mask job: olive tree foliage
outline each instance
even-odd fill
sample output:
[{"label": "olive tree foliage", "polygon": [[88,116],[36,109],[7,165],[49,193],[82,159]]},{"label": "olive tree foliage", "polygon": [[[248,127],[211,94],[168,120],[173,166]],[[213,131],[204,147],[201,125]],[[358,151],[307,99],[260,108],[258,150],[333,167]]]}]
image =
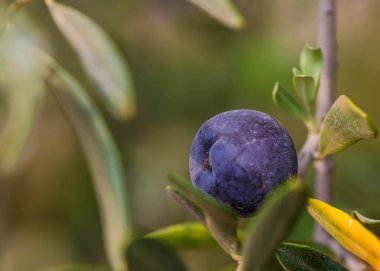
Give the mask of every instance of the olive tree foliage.
[{"label": "olive tree foliage", "polygon": [[[366,263],[365,268],[380,271],[380,221],[368,218],[355,211],[350,215],[332,206],[330,191],[332,176],[328,169],[332,155],[363,139],[375,138],[377,134],[376,128],[365,112],[346,96],[335,97],[336,59],[336,9],[335,0],[319,0],[319,47],[305,46],[300,55],[299,67],[293,68],[293,90],[288,91],[277,82],[273,90],[273,100],[283,110],[304,123],[309,133],[304,146],[298,154],[298,174],[268,196],[248,222],[242,227],[238,217],[228,208],[216,200],[195,189],[188,180],[175,173],[169,175],[170,184],[166,189],[168,195],[193,215],[198,222],[176,224],[147,234],[139,238],[134,238],[128,197],[120,155],[102,114],[81,83],[55,59],[48,45],[25,14],[19,15],[18,10],[27,8],[31,0],[15,0],[8,5],[0,7],[0,91],[5,110],[5,117],[0,136],[0,173],[2,177],[11,176],[22,162],[24,151],[36,122],[44,97],[48,91],[52,92],[65,113],[77,135],[91,170],[102,222],[104,244],[109,266],[75,264],[48,269],[59,271],[103,270],[126,271],[188,270],[176,252],[186,249],[212,249],[220,247],[237,263],[234,269],[242,271],[279,270],[358,270],[347,262],[354,255]],[[80,11],[53,0],[44,0],[47,9],[58,29],[76,54],[84,70],[108,112],[121,121],[129,121],[137,112],[133,83],[128,66],[122,54],[110,37],[97,23]],[[306,209],[321,227],[316,233],[316,239],[331,248],[335,252],[335,257],[303,244],[285,242],[288,235],[294,227],[301,212]],[[189,0],[227,27],[238,30],[244,26],[244,18],[230,0]],[[315,196],[311,196],[303,179],[311,162],[315,165],[317,173],[317,187]],[[347,250],[336,246],[336,241]],[[328,238],[322,228],[332,236]]]},{"label": "olive tree foliage", "polygon": [[[29,1],[14,1],[7,7],[2,7],[0,42],[0,88],[6,111],[6,118],[0,134],[0,148],[2,154],[0,160],[0,174],[4,177],[11,176],[21,164],[25,147],[32,131],[47,91],[51,91],[66,115],[78,137],[92,173],[93,184],[96,194],[102,223],[104,244],[110,267],[114,270],[126,270],[123,249],[130,242],[132,235],[132,225],[124,174],[120,155],[107,124],[96,105],[80,82],[49,53],[49,46],[26,14],[17,14],[20,9],[27,9]],[[51,0],[47,0],[45,3],[55,24],[77,55],[83,69],[88,76],[88,81],[92,83],[100,99],[111,114],[120,121],[128,121],[137,113],[133,82],[128,66],[122,54],[110,37],[96,22],[78,10]]]}]

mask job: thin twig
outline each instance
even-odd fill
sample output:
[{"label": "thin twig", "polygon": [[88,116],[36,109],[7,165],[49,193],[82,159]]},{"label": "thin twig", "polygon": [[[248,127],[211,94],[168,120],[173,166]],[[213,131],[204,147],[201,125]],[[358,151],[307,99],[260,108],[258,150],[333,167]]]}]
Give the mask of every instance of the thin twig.
[{"label": "thin twig", "polygon": [[298,176],[303,180],[305,176],[308,168],[314,158],[315,155],[314,155],[317,151],[319,140],[319,134],[313,133],[309,133],[304,144],[299,153],[298,158]]},{"label": "thin twig", "polygon": [[[322,50],[324,57],[324,65],[319,92],[317,99],[316,114],[318,122],[321,123],[325,117],[334,102],[336,90],[337,47],[336,19],[337,14],[336,5],[336,0],[319,0],[318,13],[318,44]],[[334,167],[332,158],[327,158],[315,162],[314,165],[316,172],[316,197],[328,203],[332,203],[332,180]],[[316,223],[314,237],[317,241],[325,243],[330,238],[326,232]]]},{"label": "thin twig", "polygon": [[243,269],[243,265],[241,261],[240,263],[239,261],[238,266],[236,270],[237,271],[242,271]]},{"label": "thin twig", "polygon": [[[336,94],[336,76],[338,60],[337,57],[337,7],[336,0],[319,0],[318,9],[318,44],[322,50],[324,57],[324,65],[316,107],[316,115],[319,127],[335,100]],[[334,164],[332,157],[314,161],[314,166],[316,173],[316,197],[328,203],[332,203],[333,187],[332,182],[333,178]],[[315,240],[330,247],[335,253],[346,265],[351,270],[356,271],[363,270],[364,264],[357,258],[345,250],[318,224],[315,224],[314,235]]]},{"label": "thin twig", "polygon": [[336,21],[337,15],[336,0],[319,0],[318,13],[318,44],[322,50],[324,58],[324,65],[317,102],[316,113],[319,123],[323,120],[334,102],[336,94],[336,75],[338,59],[337,58],[337,38]]}]

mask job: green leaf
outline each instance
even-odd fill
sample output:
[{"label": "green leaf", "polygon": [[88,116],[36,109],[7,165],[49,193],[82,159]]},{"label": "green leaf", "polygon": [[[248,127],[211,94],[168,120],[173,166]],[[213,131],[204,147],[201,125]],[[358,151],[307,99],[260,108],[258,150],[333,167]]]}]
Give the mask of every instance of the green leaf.
[{"label": "green leaf", "polygon": [[374,125],[366,113],[359,108],[346,96],[342,95],[335,102],[328,113],[322,125],[321,131],[319,149],[321,159],[322,158],[340,151],[363,139],[369,139],[377,137],[377,131]]},{"label": "green leaf", "polygon": [[53,0],[45,0],[54,21],[62,33],[77,53],[84,69],[97,87],[101,99],[104,100],[108,108],[117,118],[124,119],[128,119],[134,116],[136,112],[136,105],[132,77],[122,54],[104,30],[97,24],[88,17],[80,12],[70,7],[57,3]]},{"label": "green leaf", "polygon": [[307,195],[305,186],[301,181],[290,180],[284,185],[276,189],[265,201],[259,210],[249,227],[249,231],[248,236],[243,247],[243,271],[259,271],[264,269],[273,256],[280,243],[284,240],[292,228],[306,203]]},{"label": "green leaf", "polygon": [[133,242],[129,247],[127,251],[126,258],[128,262],[129,271],[186,271],[186,268],[181,261],[172,250],[171,251],[168,247],[153,239],[140,239]]},{"label": "green leaf", "polygon": [[371,265],[377,270],[380,270],[380,239],[375,236],[372,232],[367,229],[358,221],[346,213],[328,204],[316,199],[309,199],[307,208],[310,215],[334,238],[346,249]]},{"label": "green leaf", "polygon": [[170,181],[174,183],[182,193],[186,195],[193,203],[201,209],[204,214],[204,220],[202,221],[215,239],[228,254],[236,260],[240,260],[239,251],[239,243],[237,237],[237,219],[230,209],[213,199],[207,196],[193,187],[190,182],[177,174],[173,173],[169,175]]},{"label": "green leaf", "polygon": [[294,77],[295,76],[302,75],[302,73],[297,67],[293,67],[292,72]]},{"label": "green leaf", "polygon": [[301,70],[304,75],[308,75],[313,77],[315,83],[316,89],[316,91],[319,87],[320,78],[322,73],[323,65],[323,57],[322,52],[320,48],[313,47],[306,45],[303,49],[301,53],[300,60],[300,66]]},{"label": "green leaf", "polygon": [[171,225],[148,234],[143,238],[153,239],[165,245],[173,250],[190,249],[195,249],[214,248],[218,247],[218,246],[215,240],[210,234],[207,228],[203,224],[199,223],[183,223]]},{"label": "green leaf", "polygon": [[377,220],[366,217],[361,214],[357,211],[353,211],[353,216],[363,225],[372,232],[376,234],[379,238],[380,236],[380,220]]},{"label": "green leaf", "polygon": [[0,89],[2,97],[4,101],[5,113],[5,118],[1,128],[0,141],[0,175],[9,175],[14,173],[25,160],[26,148],[27,144],[30,140],[34,125],[38,118],[45,93],[45,86],[43,80],[42,71],[45,67],[31,48],[31,42],[27,32],[28,28],[24,30],[20,27],[12,27],[2,34],[0,41]]},{"label": "green leaf", "polygon": [[276,254],[278,259],[285,270],[290,271],[348,271],[347,269],[331,258],[325,254],[319,251],[307,246],[290,243],[283,243],[277,251]]},{"label": "green leaf", "polygon": [[305,107],[309,108],[314,102],[316,97],[317,91],[316,86],[315,88],[314,80],[311,76],[305,75],[298,75],[293,77],[293,80],[294,88],[297,94],[301,99]]},{"label": "green leaf", "polygon": [[199,7],[223,24],[231,28],[236,29],[240,28],[244,26],[244,20],[233,4],[230,0],[189,0],[190,2]]},{"label": "green leaf", "polygon": [[287,113],[291,115],[296,118],[305,118],[306,114],[304,110],[292,96],[292,95],[277,83],[276,83],[273,90],[272,97],[275,103],[282,109]]},{"label": "green leaf", "polygon": [[202,209],[193,202],[184,194],[179,190],[171,186],[166,186],[166,190],[169,196],[170,197],[177,202],[192,215],[196,218],[205,223],[205,215]]},{"label": "green leaf", "polygon": [[112,270],[107,267],[99,265],[85,264],[69,264],[67,265],[59,266],[46,269],[42,270],[45,271],[110,271]]},{"label": "green leaf", "polygon": [[55,86],[52,89],[58,101],[62,107],[78,136],[90,167],[101,214],[104,238],[107,255],[114,270],[123,270],[124,266],[124,262],[122,248],[124,243],[128,243],[131,237],[132,228],[125,183],[125,179],[121,159],[109,130],[102,116],[81,85],[60,65],[50,57],[41,53],[41,57],[51,66],[50,82]]}]

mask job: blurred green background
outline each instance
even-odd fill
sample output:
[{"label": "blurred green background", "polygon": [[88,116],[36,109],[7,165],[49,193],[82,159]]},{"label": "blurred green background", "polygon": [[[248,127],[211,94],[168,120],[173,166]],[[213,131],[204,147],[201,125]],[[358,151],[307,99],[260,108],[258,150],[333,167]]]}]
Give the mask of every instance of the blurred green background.
[{"label": "blurred green background", "polygon": [[[225,28],[185,0],[89,0],[75,1],[60,1],[81,10],[103,26],[117,43],[127,59],[135,81],[139,112],[137,117],[129,123],[119,123],[103,110],[122,154],[133,211],[134,224],[141,234],[173,223],[192,220],[180,207],[166,196],[167,172],[175,170],[188,177],[188,154],[192,139],[200,125],[210,117],[223,111],[240,108],[256,109],[271,114],[286,126],[299,150],[307,134],[302,124],[285,115],[272,102],[271,93],[274,82],[279,81],[286,87],[291,88],[291,68],[298,65],[298,56],[305,43],[316,45],[316,1],[255,1],[241,0],[236,2],[248,22],[244,30],[234,31]],[[14,178],[3,180],[1,187],[1,201],[4,209],[1,218],[2,271],[32,271],[54,265],[70,262],[105,262],[97,206],[88,169],[75,135],[53,96],[49,93],[22,167]],[[379,87],[380,83],[380,18],[380,2],[373,0],[358,1],[347,0],[339,2],[338,38],[339,42],[339,68],[338,93],[347,95],[373,118],[375,124],[380,127]],[[355,208],[370,217],[380,218],[380,139],[360,143],[336,156],[335,192],[336,205],[349,212]],[[42,1],[34,0],[26,9],[43,33],[57,59],[90,89],[74,53],[54,25]],[[190,251],[181,254],[192,270],[221,270],[222,266],[232,262],[220,251]],[[306,215],[291,238],[301,240],[310,238],[312,222]],[[313,187],[312,172],[308,176],[309,185]]]}]

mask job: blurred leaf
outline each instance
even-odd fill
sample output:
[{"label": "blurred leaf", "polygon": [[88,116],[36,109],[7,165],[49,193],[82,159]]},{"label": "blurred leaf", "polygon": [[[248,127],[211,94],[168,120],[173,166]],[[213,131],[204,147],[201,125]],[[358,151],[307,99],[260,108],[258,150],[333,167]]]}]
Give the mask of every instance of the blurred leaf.
[{"label": "blurred leaf", "polygon": [[377,137],[377,131],[374,125],[366,113],[359,108],[345,95],[341,95],[335,102],[328,113],[322,125],[319,148],[320,156],[322,158],[345,149],[351,145],[363,139],[369,139]]},{"label": "blurred leaf", "polygon": [[44,97],[45,89],[42,73],[44,66],[31,48],[31,42],[25,31],[21,31],[17,28],[12,27],[2,34],[0,41],[0,90],[4,100],[6,112],[6,119],[1,128],[0,141],[0,171],[2,175],[10,175],[15,171],[24,157],[25,152],[25,148],[28,143]]},{"label": "blurred leaf", "polygon": [[124,264],[122,246],[130,240],[132,229],[124,176],[121,159],[109,130],[102,116],[83,88],[66,70],[50,57],[46,55],[41,56],[50,65],[52,72],[49,79],[54,85],[54,94],[65,112],[80,140],[92,173],[96,193],[101,214],[104,237],[107,255],[114,270],[123,270]]},{"label": "blurred leaf", "polygon": [[345,248],[365,261],[374,267],[375,269],[380,270],[380,241],[373,233],[368,230],[357,220],[346,213],[317,199],[309,199],[308,207],[308,211],[313,218],[332,236]]},{"label": "blurred leaf", "polygon": [[169,248],[157,241],[152,239],[140,239],[133,242],[129,247],[127,251],[126,257],[128,261],[129,271],[186,271],[187,269],[173,251],[172,252]]},{"label": "blurred leaf", "polygon": [[307,246],[290,243],[283,243],[277,251],[276,253],[277,257],[286,271],[348,271],[347,269],[331,258],[323,253],[319,251]]},{"label": "blurred leaf", "polygon": [[210,234],[207,228],[203,224],[199,223],[182,223],[169,226],[147,234],[144,238],[153,239],[165,245],[173,250],[186,249],[193,249],[214,248],[218,246],[214,239]]},{"label": "blurred leaf", "polygon": [[195,5],[199,7],[208,13],[223,24],[231,28],[237,29],[244,26],[244,20],[233,4],[230,0],[188,0]]},{"label": "blurred leaf", "polygon": [[101,98],[105,101],[108,108],[115,116],[121,119],[128,119],[135,115],[136,111],[135,97],[132,79],[128,68],[121,53],[103,29],[88,17],[80,12],[70,7],[57,3],[53,0],[46,0],[49,9],[54,21],[62,33],[77,53],[85,70],[98,88]]},{"label": "blurred leaf", "polygon": [[45,271],[110,271],[112,270],[104,266],[87,264],[68,264],[70,265],[59,266],[46,269],[42,270]]},{"label": "blurred leaf", "polygon": [[301,53],[300,60],[300,66],[301,70],[304,75],[309,75],[313,77],[317,91],[319,87],[320,78],[322,73],[323,65],[323,57],[322,52],[320,48],[312,47],[308,45],[306,45],[303,49]]},{"label": "blurred leaf", "polygon": [[286,184],[276,189],[265,201],[258,211],[249,228],[249,232],[243,248],[243,271],[256,271],[265,270],[264,268],[272,258],[276,250],[280,244],[288,234],[293,227],[306,202],[307,197],[306,188],[302,182],[293,180],[289,180]]},{"label": "blurred leaf", "polygon": [[290,93],[283,88],[277,83],[276,83],[274,88],[273,90],[272,97],[275,103],[282,109],[287,113],[291,115],[296,118],[305,118],[306,114],[302,107],[300,106],[296,100],[292,97]]},{"label": "blurred leaf", "polygon": [[314,80],[311,76],[303,75],[298,75],[293,77],[293,80],[294,88],[297,94],[301,99],[305,106],[308,107],[315,101],[317,90],[315,87]]},{"label": "blurred leaf", "polygon": [[380,220],[371,219],[364,216],[357,211],[353,211],[353,216],[363,225],[372,232],[376,234],[379,238],[380,236]]},{"label": "blurred leaf", "polygon": [[222,248],[236,260],[240,260],[239,251],[239,243],[237,237],[237,219],[230,209],[226,207],[212,198],[207,196],[193,187],[190,182],[177,174],[173,173],[169,175],[170,181],[174,183],[180,190],[184,194],[195,204],[201,208],[205,216],[204,220],[203,222],[217,242],[221,245]]}]

